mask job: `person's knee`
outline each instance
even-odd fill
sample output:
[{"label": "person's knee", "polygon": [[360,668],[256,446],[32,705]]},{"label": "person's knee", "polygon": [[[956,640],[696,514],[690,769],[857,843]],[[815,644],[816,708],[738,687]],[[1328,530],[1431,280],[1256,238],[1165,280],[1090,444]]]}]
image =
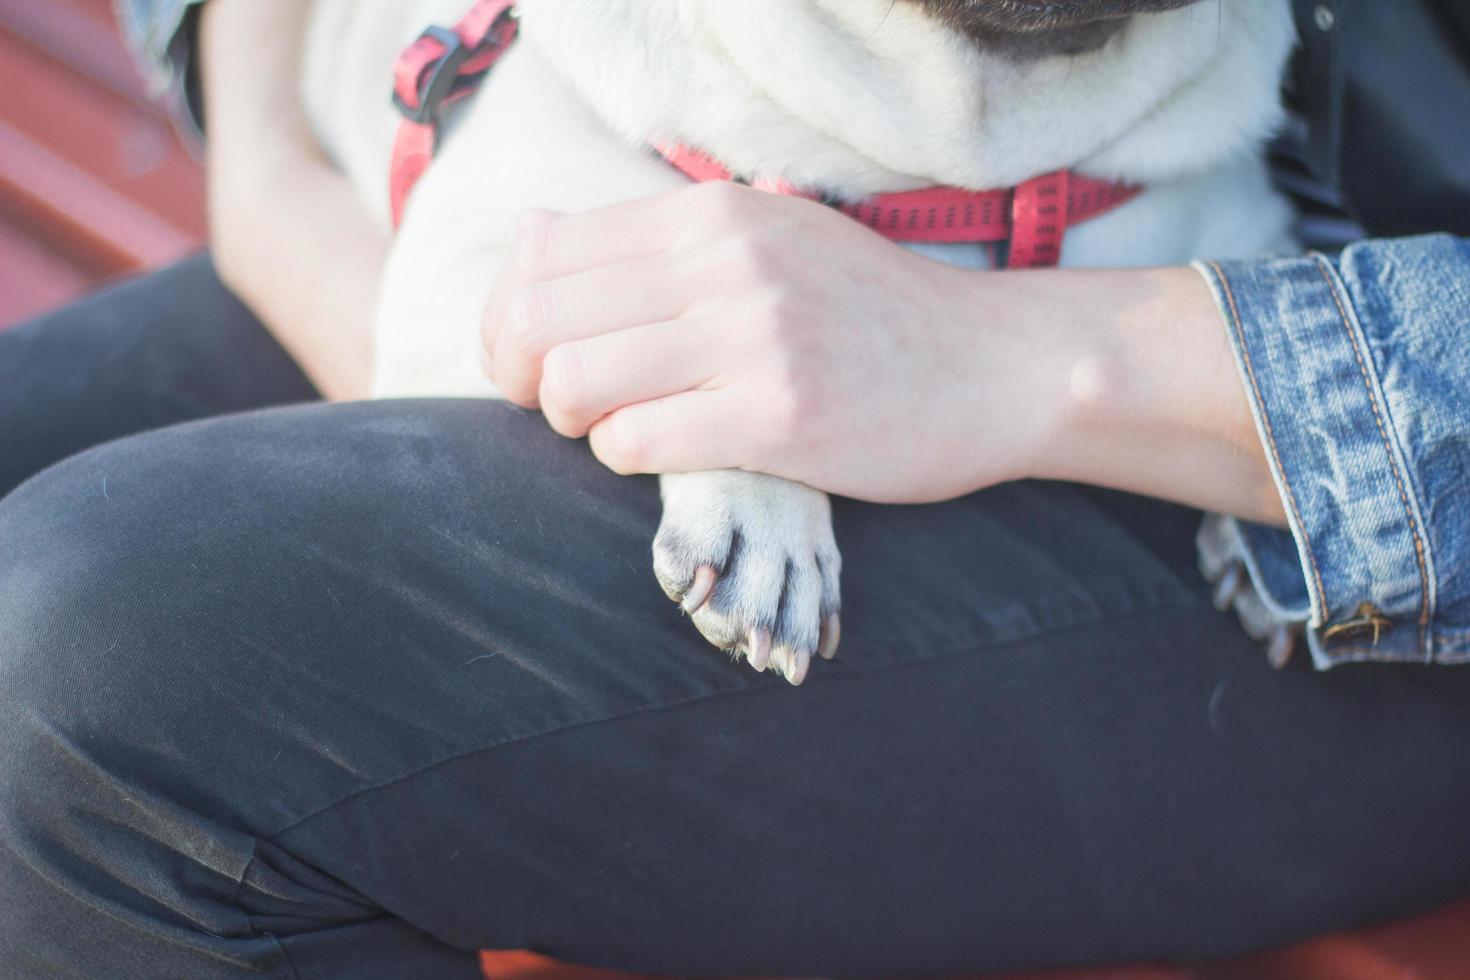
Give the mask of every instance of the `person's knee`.
[{"label": "person's knee", "polygon": [[168,590],[158,588],[153,562],[161,529],[146,507],[127,506],[126,495],[138,492],[137,470],[155,462],[145,439],[126,453],[109,448],[68,461],[43,473],[0,502],[0,686],[0,742],[5,748],[3,805],[7,822],[42,811],[57,819],[77,817],[76,808],[60,797],[78,784],[105,779],[116,755],[125,754],[133,733],[159,721],[159,693],[179,684],[181,669],[163,639],[161,625],[177,613]]},{"label": "person's knee", "polygon": [[209,625],[214,622],[227,632],[247,602],[210,579],[207,566],[218,556],[244,547],[227,505],[198,500],[197,466],[179,456],[188,440],[147,436],[103,447],[49,469],[0,503],[0,746],[0,887],[14,916],[0,925],[0,964],[16,929],[42,929],[38,909],[103,928],[102,921],[132,923],[138,929],[178,929],[183,935],[247,936],[252,926],[233,901],[254,852],[257,828],[234,784],[240,775],[241,718],[257,712],[250,669],[224,670],[240,651]]},{"label": "person's knee", "polygon": [[[383,543],[401,509],[430,524],[480,498],[471,486],[454,495],[454,465],[477,430],[480,413],[462,407],[415,415],[371,405],[342,409],[303,408],[238,416],[154,432],[98,447],[46,470],[0,502],[0,738],[7,800],[95,790],[87,781],[116,781],[112,797],[141,799],[136,792],[166,783],[165,796],[187,809],[212,809],[247,830],[268,832],[300,807],[305,812],[353,782],[353,774],[326,763],[322,785],[279,787],[259,764],[297,741],[304,760],[321,756],[307,730],[335,723],[332,738],[350,729],[351,712],[322,707],[369,651],[384,665],[400,664],[397,638],[381,630],[371,598],[400,588],[377,564],[427,565],[438,546],[433,539],[400,544],[411,556],[386,558]],[[427,436],[449,431],[455,444],[442,452]],[[246,798],[263,787],[274,797],[266,802]],[[51,813],[76,810],[58,797]]]},{"label": "person's knee", "polygon": [[[193,726],[206,716],[199,703],[207,692],[229,698],[214,682],[228,680],[210,667],[217,663],[206,627],[240,606],[239,598],[210,580],[207,569],[214,556],[242,548],[226,512],[201,499],[200,470],[209,464],[191,458],[190,440],[151,434],[110,444],[63,462],[34,478],[0,503],[0,697],[0,743],[5,745],[6,802],[42,799],[92,781],[135,780],[141,785],[161,760],[183,760],[201,752]],[[63,799],[47,808],[54,816],[75,816]]]},{"label": "person's knee", "polygon": [[0,503],[0,640],[6,697],[19,690],[56,698],[59,706],[85,699],[87,692],[111,689],[120,669],[132,669],[135,657],[157,646],[158,627],[174,619],[183,596],[163,569],[198,559],[198,542],[208,530],[182,525],[181,509],[192,492],[179,460],[170,457],[171,446],[153,435],[107,445],[70,459],[38,475]]}]

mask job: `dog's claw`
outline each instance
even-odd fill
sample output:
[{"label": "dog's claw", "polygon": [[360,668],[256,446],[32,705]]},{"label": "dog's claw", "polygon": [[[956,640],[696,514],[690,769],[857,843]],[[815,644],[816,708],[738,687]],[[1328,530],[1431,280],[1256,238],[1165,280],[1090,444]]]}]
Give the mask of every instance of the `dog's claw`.
[{"label": "dog's claw", "polygon": [[685,612],[704,639],[759,671],[773,671],[794,685],[804,681],[816,656],[835,647],[829,616],[838,608],[841,558],[833,538],[830,507],[826,496],[810,488],[773,477],[732,471],[666,475],[661,482],[665,511],[653,543],[654,572],[664,593]]},{"label": "dog's claw", "polygon": [[834,613],[828,616],[824,621],[819,642],[819,652],[822,659],[830,660],[835,657],[840,639],[840,616]]},{"label": "dog's claw", "polygon": [[747,658],[751,666],[757,671],[764,671],[770,663],[772,648],[772,637],[769,630],[762,628],[754,628],[750,634],[747,646],[748,651]]},{"label": "dog's claw", "polygon": [[713,591],[718,577],[716,569],[707,565],[702,565],[696,571],[693,583],[681,604],[683,611],[687,614],[692,615],[705,605]]},{"label": "dog's claw", "polygon": [[785,661],[783,673],[787,681],[794,686],[800,685],[806,677],[811,661],[811,655],[805,651],[789,651]]},{"label": "dog's claw", "polygon": [[787,669],[787,664],[790,654],[789,648],[782,646],[775,646],[771,652],[770,661],[770,668],[785,677]]}]

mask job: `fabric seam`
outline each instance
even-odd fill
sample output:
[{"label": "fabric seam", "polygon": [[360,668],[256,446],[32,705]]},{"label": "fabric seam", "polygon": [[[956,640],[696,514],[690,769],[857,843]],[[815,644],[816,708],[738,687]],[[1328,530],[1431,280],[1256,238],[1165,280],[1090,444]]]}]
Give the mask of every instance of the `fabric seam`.
[{"label": "fabric seam", "polygon": [[250,869],[258,862],[259,852],[259,839],[251,837],[251,853],[239,876],[236,880],[227,903],[228,907],[241,911],[258,936],[269,938],[280,953],[294,980],[301,980],[301,974],[281,939],[275,934],[260,930],[253,917],[239,909],[239,898]]},{"label": "fabric seam", "polygon": [[1210,262],[1209,266],[1214,272],[1226,297],[1230,309],[1231,327],[1237,342],[1236,346],[1250,382],[1264,435],[1296,526],[1302,537],[1315,586],[1315,602],[1318,621],[1325,624],[1328,620],[1327,597],[1309,533],[1303,520],[1293,487],[1283,464],[1266,403],[1262,395],[1252,356],[1247,344],[1236,298],[1229,280],[1218,262]]},{"label": "fabric seam", "polygon": [[1432,660],[1432,651],[1427,642],[1427,633],[1430,620],[1430,585],[1424,545],[1401,471],[1386,429],[1383,415],[1379,408],[1377,394],[1363,357],[1362,351],[1336,284],[1325,266],[1325,259],[1316,259],[1319,271],[1331,294],[1354,352],[1374,417],[1396,485],[1413,540],[1421,583],[1421,598],[1419,624],[1419,647],[1427,662]]},{"label": "fabric seam", "polygon": [[[117,914],[103,904],[92,901],[90,896],[83,892],[74,890],[19,854],[24,866],[46,884],[113,923],[131,932],[146,933],[148,937],[171,947],[185,950],[191,954],[213,960],[222,959],[214,953],[197,948],[168,935],[162,935],[155,931],[146,931],[126,917]],[[290,960],[278,938],[273,935],[269,937],[281,951],[295,978],[300,979],[300,975],[295,966]],[[244,874],[243,870],[232,895],[232,904],[243,882]],[[255,860],[255,852],[252,848],[252,855],[244,870]]]}]

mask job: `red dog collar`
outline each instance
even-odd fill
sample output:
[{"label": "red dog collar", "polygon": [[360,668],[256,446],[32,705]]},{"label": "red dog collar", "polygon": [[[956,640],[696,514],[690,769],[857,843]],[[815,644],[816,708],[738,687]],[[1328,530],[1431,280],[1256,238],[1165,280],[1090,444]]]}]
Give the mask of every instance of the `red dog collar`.
[{"label": "red dog collar", "polygon": [[[976,191],[948,186],[876,195],[857,203],[834,202],[780,180],[765,179],[748,182],[759,189],[825,201],[893,241],[913,243],[1008,243],[1007,267],[1025,268],[1057,265],[1066,228],[1105,213],[1134,198],[1142,189],[1134,185],[1089,178],[1063,170],[1041,175],[1014,188]],[[394,145],[390,177],[392,219],[397,228],[412,189],[433,158],[444,108],[473,93],[518,36],[516,0],[479,0],[453,29],[430,27],[401,55],[395,67],[394,103],[404,117]],[[694,181],[738,180],[728,169],[704,153],[681,145],[658,145],[654,150]]]}]

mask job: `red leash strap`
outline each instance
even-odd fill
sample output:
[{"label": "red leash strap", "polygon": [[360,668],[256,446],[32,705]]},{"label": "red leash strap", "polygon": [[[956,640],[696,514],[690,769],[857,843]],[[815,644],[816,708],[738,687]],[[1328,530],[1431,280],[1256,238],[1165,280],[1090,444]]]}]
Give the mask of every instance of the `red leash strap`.
[{"label": "red leash strap", "polygon": [[[1110,211],[1139,195],[1141,187],[1057,171],[1029,180],[1013,189],[975,191],[946,186],[877,195],[857,203],[840,203],[800,189],[782,179],[741,180],[760,190],[823,201],[897,242],[950,244],[1009,243],[1008,268],[1052,267],[1058,263],[1067,228]],[[431,27],[400,56],[395,69],[394,103],[403,115],[393,153],[390,181],[392,215],[395,228],[400,224],[407,198],[434,156],[443,108],[472,93],[517,37],[515,0],[479,0],[453,30]],[[724,165],[706,154],[682,145],[656,145],[655,150],[693,181],[738,180]]]},{"label": "red leash strap", "polygon": [[410,193],[431,162],[435,152],[443,111],[447,106],[473,93],[496,62],[507,52],[519,30],[514,0],[479,0],[453,30],[430,26],[399,58],[395,66],[393,102],[403,116],[395,142],[390,173],[390,201],[393,226],[398,228]]}]

